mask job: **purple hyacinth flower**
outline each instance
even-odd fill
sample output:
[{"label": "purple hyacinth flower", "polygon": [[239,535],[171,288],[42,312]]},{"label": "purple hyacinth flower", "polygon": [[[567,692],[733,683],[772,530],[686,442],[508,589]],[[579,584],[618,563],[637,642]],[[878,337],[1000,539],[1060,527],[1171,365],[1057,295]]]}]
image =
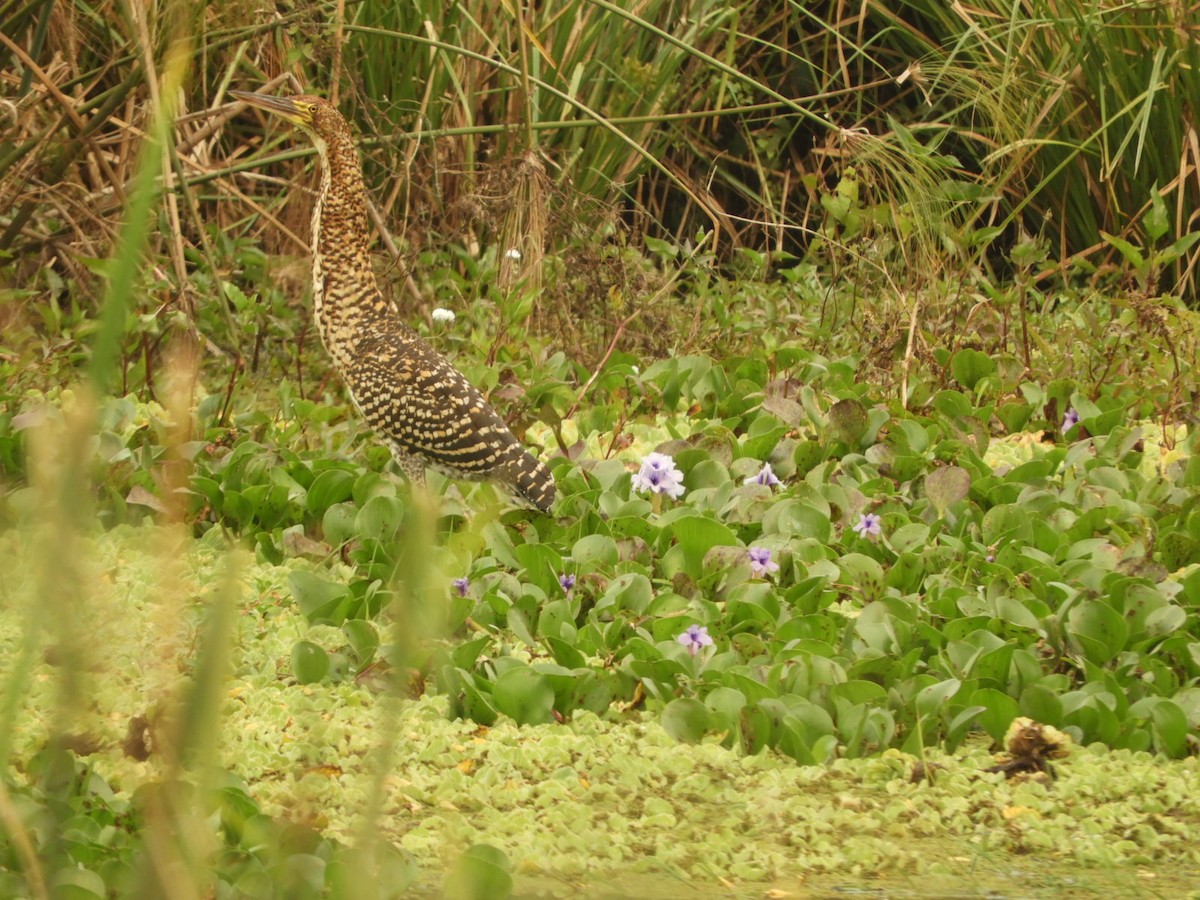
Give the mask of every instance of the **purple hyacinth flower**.
[{"label": "purple hyacinth flower", "polygon": [[874,514],[868,513],[861,516],[859,522],[854,525],[852,529],[862,537],[867,538],[879,537],[882,533],[881,522],[881,518]]},{"label": "purple hyacinth flower", "polygon": [[770,487],[775,487],[782,483],[778,477],[773,473],[770,462],[764,462],[762,467],[758,473],[744,480],[744,484],[757,484]]},{"label": "purple hyacinth flower", "polygon": [[759,547],[750,547],[747,552],[750,562],[753,577],[759,577],[779,570],[779,564],[773,561],[770,549]]},{"label": "purple hyacinth flower", "polygon": [[708,635],[706,626],[692,625],[677,637],[678,642],[686,647],[691,655],[695,656],[701,648],[713,645],[713,638]]},{"label": "purple hyacinth flower", "polygon": [[686,491],[682,481],[682,473],[677,469],[671,456],[659,453],[652,453],[643,459],[638,473],[633,476],[632,483],[636,491],[657,494],[666,494],[675,500]]},{"label": "purple hyacinth flower", "polygon": [[1060,428],[1064,436],[1080,422],[1080,416],[1078,411],[1072,407],[1067,410]]}]

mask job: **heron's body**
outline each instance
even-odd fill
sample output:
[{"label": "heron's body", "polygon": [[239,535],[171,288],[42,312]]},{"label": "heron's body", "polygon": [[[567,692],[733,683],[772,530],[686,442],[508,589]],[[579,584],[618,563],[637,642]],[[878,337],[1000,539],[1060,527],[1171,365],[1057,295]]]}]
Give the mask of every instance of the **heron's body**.
[{"label": "heron's body", "polygon": [[322,161],[321,188],[312,223],[314,317],[323,343],[345,381],[356,407],[376,432],[388,443],[398,464],[414,484],[423,484],[427,465],[453,478],[498,481],[543,511],[548,511],[556,493],[548,468],[528,453],[478,390],[442,356],[402,321],[396,308],[380,293],[370,263],[365,187],[353,138],[343,117],[329,102],[312,96],[277,98],[231,91],[240,99],[290,120],[312,136]]}]

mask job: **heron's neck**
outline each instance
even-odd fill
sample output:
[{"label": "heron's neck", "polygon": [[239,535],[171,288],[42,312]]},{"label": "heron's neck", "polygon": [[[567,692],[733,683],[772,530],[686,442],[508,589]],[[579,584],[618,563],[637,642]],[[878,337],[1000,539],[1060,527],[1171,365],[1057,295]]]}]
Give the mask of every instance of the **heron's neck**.
[{"label": "heron's neck", "polygon": [[338,134],[327,140],[316,138],[322,169],[321,185],[312,223],[314,313],[323,341],[335,358],[352,353],[362,326],[389,310],[380,293],[371,267],[365,189],[356,150],[349,134]]}]

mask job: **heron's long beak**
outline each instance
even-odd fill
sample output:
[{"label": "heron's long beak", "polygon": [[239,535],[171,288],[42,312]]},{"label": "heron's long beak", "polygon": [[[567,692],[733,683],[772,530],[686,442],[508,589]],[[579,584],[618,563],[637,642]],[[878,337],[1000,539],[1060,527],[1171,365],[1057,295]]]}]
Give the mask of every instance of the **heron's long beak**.
[{"label": "heron's long beak", "polygon": [[231,90],[228,94],[252,106],[281,116],[295,123],[300,123],[302,118],[296,105],[291,99],[241,91]]}]

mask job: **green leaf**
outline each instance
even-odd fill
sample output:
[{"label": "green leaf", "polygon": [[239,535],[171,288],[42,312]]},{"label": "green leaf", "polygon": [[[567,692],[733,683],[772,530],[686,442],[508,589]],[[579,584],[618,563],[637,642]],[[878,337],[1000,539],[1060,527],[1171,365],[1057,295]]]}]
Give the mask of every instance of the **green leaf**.
[{"label": "green leaf", "polygon": [[763,534],[778,534],[790,537],[812,538],[822,543],[828,542],[831,535],[831,525],[829,515],[811,504],[794,498],[786,498],[773,503],[767,510],[762,521]]},{"label": "green leaf", "polygon": [[678,698],[673,700],[664,708],[661,718],[662,727],[676,740],[687,743],[698,743],[707,731],[709,723],[709,712],[707,707],[699,701],[691,698]]},{"label": "green leaf", "polygon": [[1156,244],[1170,229],[1169,216],[1165,202],[1156,184],[1150,188],[1150,207],[1143,217],[1142,223],[1151,244]]},{"label": "green leaf", "polygon": [[867,408],[859,401],[854,399],[843,399],[834,404],[828,412],[828,421],[834,438],[852,449],[858,448],[867,430],[868,424]]},{"label": "green leaf", "polygon": [[322,530],[324,538],[329,544],[336,546],[342,545],[354,538],[357,532],[355,527],[358,511],[353,504],[346,502],[332,504],[324,512],[322,520]]},{"label": "green leaf", "polygon": [[1021,431],[1032,416],[1033,408],[1028,402],[1010,402],[1001,404],[995,409],[995,414],[1004,425],[1007,432],[1011,434]]},{"label": "green leaf", "polygon": [[1063,724],[1063,709],[1061,701],[1055,692],[1042,684],[1028,685],[1021,694],[1019,701],[1020,713],[1040,723],[1057,727]]},{"label": "green leaf", "polygon": [[497,710],[511,718],[519,724],[545,724],[553,719],[552,713],[555,696],[554,691],[546,677],[523,665],[508,669],[497,678],[493,687],[492,698]]},{"label": "green leaf", "polygon": [[51,880],[52,896],[69,900],[93,900],[93,898],[105,898],[107,894],[105,883],[97,873],[85,868],[72,865],[57,870]]},{"label": "green leaf", "polygon": [[839,558],[837,562],[842,581],[858,588],[865,603],[874,600],[882,596],[885,585],[885,579],[882,567],[876,560],[861,553],[848,553]]},{"label": "green leaf", "polygon": [[596,603],[596,609],[628,610],[637,614],[642,614],[653,599],[653,588],[649,578],[642,574],[634,572],[621,575],[610,583],[602,598]]},{"label": "green leaf", "polygon": [[1153,697],[1144,699],[1130,706],[1127,717],[1133,719],[1144,716],[1148,706],[1152,724],[1152,731],[1156,748],[1165,755],[1174,758],[1181,758],[1187,755],[1188,751],[1187,739],[1189,730],[1187,717],[1181,708],[1171,700],[1160,697]]},{"label": "green leaf", "polygon": [[740,542],[734,533],[725,525],[713,519],[695,515],[687,515],[672,522],[662,530],[676,539],[682,572],[699,581],[703,573],[703,561],[708,551],[715,546],[738,546]]},{"label": "green leaf", "polygon": [[287,578],[293,596],[301,613],[312,623],[325,622],[339,626],[345,618],[349,603],[350,590],[345,584],[330,582],[311,573],[303,571],[295,571]]},{"label": "green leaf", "polygon": [[325,650],[319,646],[307,640],[301,640],[294,644],[291,655],[291,660],[293,675],[300,684],[311,684],[319,682],[328,674],[330,667],[330,659]]},{"label": "green leaf", "polygon": [[1108,243],[1119,251],[1127,263],[1135,270],[1142,270],[1145,266],[1145,260],[1140,250],[1128,241],[1124,239],[1100,230],[1100,236]]},{"label": "green leaf", "polygon": [[571,556],[581,571],[592,571],[615,565],[619,559],[616,542],[606,534],[592,534],[585,536],[576,542],[571,551]]},{"label": "green leaf", "polygon": [[704,704],[710,710],[712,718],[718,723],[721,728],[730,728],[736,725],[747,702],[745,695],[737,689],[728,687],[718,687],[712,691],[705,697]]},{"label": "green leaf", "polygon": [[1085,599],[1074,605],[1067,614],[1066,630],[1088,660],[1099,665],[1107,664],[1124,648],[1128,639],[1129,627],[1124,617],[1106,602]]},{"label": "green leaf", "polygon": [[980,380],[995,373],[996,369],[996,363],[991,357],[980,351],[968,347],[955,353],[951,360],[951,372],[956,381],[968,390],[974,390]]},{"label": "green leaf", "polygon": [[997,745],[1001,743],[1010,724],[1017,716],[1019,711],[1017,701],[1007,694],[991,688],[981,688],[973,693],[969,699],[971,703],[982,706],[983,710],[978,713],[977,721]]},{"label": "green leaf", "polygon": [[950,506],[964,499],[969,493],[971,482],[970,474],[964,468],[955,465],[934,469],[925,478],[925,491],[940,516],[944,516]]},{"label": "green leaf", "polygon": [[1028,511],[1016,505],[1006,504],[992,507],[985,513],[982,524],[982,537],[985,544],[995,546],[1005,541],[1020,544],[1027,544],[1033,540],[1033,528]]},{"label": "green leaf", "polygon": [[307,508],[313,515],[322,516],[334,504],[349,500],[353,494],[353,487],[356,475],[343,469],[329,469],[317,475],[307,492]]},{"label": "green leaf", "polygon": [[361,537],[372,538],[386,543],[395,539],[405,516],[404,506],[398,498],[377,494],[366,501],[359,510],[355,522],[355,533]]},{"label": "green leaf", "polygon": [[448,900],[506,900],[512,893],[513,885],[511,865],[502,850],[487,844],[476,844],[462,854],[449,872],[443,887],[443,896]]},{"label": "green leaf", "polygon": [[458,669],[469,669],[474,666],[480,655],[490,642],[491,638],[487,634],[477,638],[458,645],[450,654],[451,660]]},{"label": "green leaf", "polygon": [[962,682],[958,679],[952,678],[927,686],[917,693],[914,703],[918,715],[929,717],[938,715],[943,705],[962,688]]},{"label": "green leaf", "polygon": [[[461,682],[461,702],[464,715],[480,724],[491,725],[496,721],[498,715],[491,698],[481,690],[474,676],[469,672],[463,669],[458,669],[457,673]],[[554,693],[547,687],[552,701]]]},{"label": "green leaf", "polygon": [[372,623],[364,619],[350,619],[343,623],[342,629],[359,666],[364,666],[372,662],[379,647],[380,641],[378,633]]}]

